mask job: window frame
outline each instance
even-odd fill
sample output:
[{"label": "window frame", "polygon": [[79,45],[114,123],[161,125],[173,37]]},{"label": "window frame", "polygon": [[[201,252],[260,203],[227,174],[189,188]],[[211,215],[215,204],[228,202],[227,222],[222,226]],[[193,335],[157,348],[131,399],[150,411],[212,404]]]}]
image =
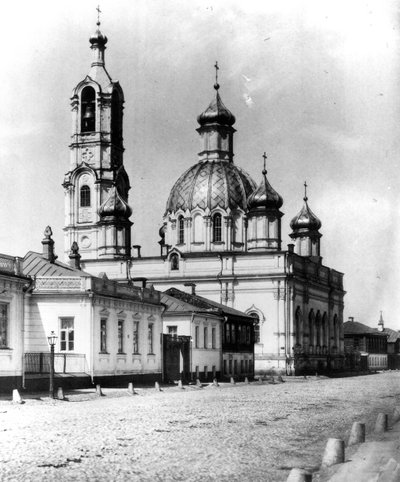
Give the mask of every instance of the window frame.
[{"label": "window frame", "polygon": [[[75,348],[75,325],[74,321],[75,321],[74,317],[68,316],[64,316],[59,318],[60,334],[60,352],[73,352]],[[63,323],[67,321],[72,321],[72,328],[70,327],[63,328]]]},{"label": "window frame", "polygon": [[87,184],[83,184],[80,188],[79,205],[82,209],[83,208],[91,207],[91,188]]},{"label": "window frame", "polygon": [[100,353],[107,353],[107,318],[101,318],[100,321]]},{"label": "window frame", "polygon": [[213,241],[214,243],[218,243],[222,242],[222,217],[220,213],[215,213],[213,217]]},{"label": "window frame", "polygon": [[[0,349],[9,349],[9,303],[0,302]],[[3,339],[4,337],[4,341],[2,341]]]},{"label": "window frame", "polygon": [[153,334],[154,323],[149,323],[148,326],[148,354],[154,354],[154,332]]},{"label": "window frame", "polygon": [[185,242],[185,226],[184,219],[183,215],[182,215],[178,217],[178,243],[176,244],[184,244]]},{"label": "window frame", "polygon": [[140,353],[139,348],[139,334],[140,322],[136,320],[134,320],[133,323],[133,339],[132,344],[133,354],[138,354]]}]

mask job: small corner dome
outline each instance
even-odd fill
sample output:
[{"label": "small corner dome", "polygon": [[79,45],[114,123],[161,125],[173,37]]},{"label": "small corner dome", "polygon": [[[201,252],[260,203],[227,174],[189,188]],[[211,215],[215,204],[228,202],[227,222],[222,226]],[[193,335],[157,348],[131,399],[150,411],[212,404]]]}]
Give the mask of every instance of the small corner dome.
[{"label": "small corner dome", "polygon": [[199,208],[204,210],[208,208],[211,211],[217,208],[234,210],[239,208],[246,212],[247,208],[247,199],[251,192],[253,192],[256,186],[252,178],[243,170],[231,162],[222,160],[206,161],[197,163],[190,168],[177,180],[170,193],[166,207],[166,213],[176,212],[180,209],[184,211]]},{"label": "small corner dome", "polygon": [[307,202],[307,198],[304,199],[304,204],[301,210],[290,222],[290,226],[293,231],[306,230],[313,231],[317,231],[321,228],[322,224],[318,217],[313,213],[309,207]]},{"label": "small corner dome", "polygon": [[[206,110],[197,117],[198,123],[202,126],[209,124],[213,124],[217,123],[222,125],[233,126],[236,120],[234,115],[226,108],[221,99],[217,89],[216,97],[210,104]],[[218,84],[213,87],[217,88]]]},{"label": "small corner dome", "polygon": [[121,196],[115,186],[110,189],[108,198],[105,201],[100,207],[99,212],[100,217],[105,217],[112,216],[122,218],[128,218],[132,215],[132,210],[126,202]]},{"label": "small corner dome", "polygon": [[253,210],[266,209],[279,209],[283,204],[283,199],[272,187],[268,181],[266,175],[266,171],[263,171],[263,179],[259,186],[252,192],[248,198],[247,203],[248,208],[251,212]]}]

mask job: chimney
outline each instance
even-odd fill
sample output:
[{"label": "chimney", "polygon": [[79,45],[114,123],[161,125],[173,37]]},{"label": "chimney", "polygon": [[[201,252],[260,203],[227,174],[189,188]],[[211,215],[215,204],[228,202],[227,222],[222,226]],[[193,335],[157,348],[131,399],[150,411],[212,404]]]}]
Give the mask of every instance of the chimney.
[{"label": "chimney", "polygon": [[348,319],[349,322],[354,322],[354,317],[349,316]]},{"label": "chimney", "polygon": [[141,258],[141,245],[133,245],[132,248],[136,251],[137,257],[137,258]]},{"label": "chimney", "polygon": [[193,296],[196,295],[195,288],[196,290],[196,284],[194,283],[185,283],[184,286],[191,287],[191,293]]},{"label": "chimney", "polygon": [[80,262],[81,256],[79,253],[79,249],[78,245],[76,241],[74,241],[71,247],[71,252],[70,250],[69,257],[70,261],[69,263],[71,267],[79,270],[81,269]]},{"label": "chimney", "polygon": [[54,253],[54,241],[51,237],[53,233],[50,226],[47,226],[44,232],[45,237],[42,241],[43,248],[43,252],[42,253],[44,258],[48,260],[50,263],[54,263],[54,262],[57,258],[57,257]]},{"label": "chimney", "polygon": [[294,253],[294,244],[291,243],[287,245],[288,249],[289,254],[290,253]]}]

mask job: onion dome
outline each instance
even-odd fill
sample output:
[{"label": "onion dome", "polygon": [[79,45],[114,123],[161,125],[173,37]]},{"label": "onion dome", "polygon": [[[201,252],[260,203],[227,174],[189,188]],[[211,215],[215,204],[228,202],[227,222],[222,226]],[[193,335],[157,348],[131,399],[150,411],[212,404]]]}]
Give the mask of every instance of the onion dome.
[{"label": "onion dome", "polygon": [[223,125],[232,126],[235,122],[235,116],[226,108],[221,99],[218,91],[220,86],[217,82],[214,86],[216,92],[216,96],[215,98],[204,112],[198,116],[197,120],[200,125],[203,126],[210,124],[215,124],[215,123]]},{"label": "onion dome", "polygon": [[108,40],[106,36],[102,34],[99,28],[100,24],[99,20],[97,23],[97,28],[95,33],[90,37],[89,42],[93,45],[99,45],[104,47]]},{"label": "onion dome", "polygon": [[132,215],[132,210],[125,200],[120,195],[116,186],[112,186],[109,192],[109,195],[105,202],[101,205],[99,209],[99,213],[100,217],[109,217],[128,218]]},{"label": "onion dome", "polygon": [[[263,180],[254,192],[248,197],[247,204],[249,210],[272,209],[279,209],[283,204],[283,198],[273,189],[268,180],[266,175],[267,171],[264,164],[264,168],[262,172],[263,176]],[[265,152],[264,155],[264,163],[266,159]]]},{"label": "onion dome", "polygon": [[[308,198],[305,192],[304,200],[304,204],[300,212],[294,217],[290,223],[290,226],[293,231],[318,231],[322,226],[321,222],[317,216],[312,212],[307,203]],[[305,188],[308,186],[305,182]]]},{"label": "onion dome", "polygon": [[212,210],[218,207],[225,209],[247,209],[247,198],[254,190],[256,186],[251,177],[243,170],[231,162],[223,160],[199,162],[190,168],[177,180],[170,193],[166,207],[166,212],[175,212],[179,209],[186,210],[191,210],[197,207]]}]

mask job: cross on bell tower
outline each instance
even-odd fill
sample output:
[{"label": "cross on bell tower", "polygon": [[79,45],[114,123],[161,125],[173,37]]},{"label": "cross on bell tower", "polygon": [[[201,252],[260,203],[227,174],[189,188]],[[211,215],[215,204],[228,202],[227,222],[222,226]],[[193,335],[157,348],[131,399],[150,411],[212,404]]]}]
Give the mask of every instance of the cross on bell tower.
[{"label": "cross on bell tower", "polygon": [[88,74],[75,88],[71,99],[72,121],[72,132],[70,148],[70,169],[65,176],[63,186],[65,190],[65,256],[68,257],[71,245],[75,242],[78,244],[83,270],[92,262],[114,259],[118,260],[130,257],[131,231],[132,222],[128,219],[132,212],[128,205],[129,179],[123,164],[123,139],[122,135],[124,94],[118,82],[113,81],[106,69],[104,55],[108,39],[100,30],[100,7],[97,6],[97,28],[89,40],[92,53],[92,61]]}]

